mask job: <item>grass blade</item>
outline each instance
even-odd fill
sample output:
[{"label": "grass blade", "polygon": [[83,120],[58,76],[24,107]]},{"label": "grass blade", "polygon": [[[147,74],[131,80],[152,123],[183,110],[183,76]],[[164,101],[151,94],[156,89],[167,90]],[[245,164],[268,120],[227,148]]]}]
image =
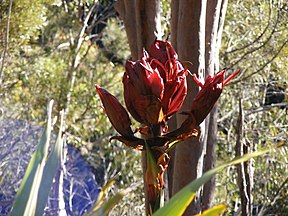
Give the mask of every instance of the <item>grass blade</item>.
[{"label": "grass blade", "polygon": [[54,177],[62,162],[62,153],[64,141],[63,140],[62,131],[63,125],[64,113],[65,112],[61,111],[61,121],[58,136],[55,145],[52,146],[52,149],[50,154],[45,165],[43,174],[40,185],[41,193],[38,190],[38,195],[36,211],[36,215],[43,215],[44,211],[44,209],[48,200],[49,193],[51,189]]},{"label": "grass blade", "polygon": [[35,214],[37,200],[37,196],[44,167],[45,161],[47,157],[51,133],[51,118],[52,112],[53,100],[51,100],[48,106],[48,114],[47,125],[44,131],[39,144],[38,145],[36,150],[32,156],[27,168],[19,189],[17,193],[16,198],[13,205],[12,210],[10,215],[13,216],[23,215],[24,216],[30,216]]}]

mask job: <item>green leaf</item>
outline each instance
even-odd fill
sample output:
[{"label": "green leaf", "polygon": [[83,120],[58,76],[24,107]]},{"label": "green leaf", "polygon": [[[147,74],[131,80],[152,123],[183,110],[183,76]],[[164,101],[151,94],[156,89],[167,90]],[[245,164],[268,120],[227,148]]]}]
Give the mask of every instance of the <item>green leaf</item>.
[{"label": "green leaf", "polygon": [[105,216],[109,214],[109,213],[119,202],[120,200],[130,192],[130,191],[129,187],[128,189],[123,190],[116,194],[112,197],[106,202],[103,205],[98,211],[95,215],[99,216],[101,215],[105,215]]},{"label": "green leaf", "polygon": [[61,120],[59,132],[58,137],[56,143],[52,147],[50,154],[48,156],[48,150],[50,138],[51,130],[51,118],[53,101],[50,101],[48,109],[48,117],[47,126],[44,132],[40,142],[35,152],[32,156],[18,192],[12,210],[11,215],[22,215],[26,216],[35,215],[43,215],[44,211],[48,198],[49,193],[56,173],[62,161],[62,157],[63,141],[62,133],[64,114],[62,111],[61,116]]},{"label": "green leaf", "polygon": [[17,193],[16,198],[13,205],[12,210],[10,216],[16,216],[20,215],[27,216],[35,215],[37,199],[40,184],[42,177],[43,172],[46,159],[48,154],[48,150],[51,132],[51,118],[52,112],[53,100],[49,102],[48,110],[48,114],[47,125],[44,131],[39,144],[38,145],[36,150],[32,156],[29,163],[19,189]]},{"label": "green leaf", "polygon": [[193,199],[194,198],[197,191],[200,187],[210,180],[211,177],[226,167],[234,165],[247,161],[252,158],[263,155],[276,148],[280,145],[276,146],[277,147],[257,151],[257,152],[246,154],[240,157],[237,157],[232,160],[206,172],[199,178],[194,180],[182,189],[169,200],[165,206],[157,211],[153,216],[164,216],[162,215],[169,216],[180,216],[183,214],[187,207]]},{"label": "green leaf", "polygon": [[84,215],[89,216],[104,216],[108,215],[111,210],[119,203],[119,201],[131,191],[132,191],[134,187],[130,187],[121,191],[110,198],[105,203],[105,196],[107,195],[108,191],[108,190],[115,182],[115,180],[111,180],[103,187],[98,196],[97,202],[93,208],[93,210]]},{"label": "green leaf", "polygon": [[[95,204],[92,211],[90,212],[97,212],[97,211],[99,212],[101,208],[102,208],[105,201],[106,197],[107,194],[109,189],[114,185],[115,181],[114,179],[112,180],[111,180],[104,186],[103,187],[101,191],[99,192],[96,203]],[[86,214],[89,215],[95,215],[93,214]]]},{"label": "green leaf", "polygon": [[45,206],[46,206],[50,190],[51,190],[52,185],[54,177],[62,162],[62,153],[64,141],[63,140],[62,132],[64,117],[64,113],[65,112],[61,111],[61,118],[59,131],[58,136],[56,143],[52,147],[51,153],[50,154],[45,165],[43,174],[42,179],[40,185],[41,192],[38,191],[38,195],[36,211],[36,215],[43,215]]},{"label": "green leaf", "polygon": [[220,204],[218,205],[213,207],[205,211],[201,214],[194,215],[197,216],[217,216],[223,213],[224,213],[224,212],[226,209],[226,205],[224,204]]}]

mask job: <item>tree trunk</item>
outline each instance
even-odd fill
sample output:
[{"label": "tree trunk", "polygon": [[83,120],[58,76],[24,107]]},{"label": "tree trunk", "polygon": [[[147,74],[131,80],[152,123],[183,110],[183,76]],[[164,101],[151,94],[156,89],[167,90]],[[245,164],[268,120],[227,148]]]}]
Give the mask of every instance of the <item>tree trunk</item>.
[{"label": "tree trunk", "polygon": [[[189,62],[188,67],[191,73],[196,73],[199,78],[204,79],[204,76],[212,75],[219,70],[219,47],[220,47],[224,21],[227,4],[227,0],[213,0],[209,1],[185,0],[181,1],[177,0],[172,0],[171,11],[171,40],[172,44],[177,51],[182,62]],[[217,129],[217,108],[214,108],[206,119],[201,125],[201,135],[198,139],[194,138],[186,141],[176,147],[175,154],[172,192],[174,194],[191,181],[201,175],[203,170],[206,171],[214,167],[215,161],[215,152]],[[215,180],[214,178],[204,186],[202,201],[202,210],[211,206],[214,195]],[[188,79],[188,94],[185,102],[182,108],[184,110],[189,110],[193,99],[200,89],[198,87],[190,76]],[[185,215],[190,215],[201,210],[200,206],[199,195],[197,200],[186,211]],[[182,122],[184,117],[178,114],[177,120],[179,126]]]},{"label": "tree trunk", "polygon": [[[139,59],[142,55],[143,51],[143,48],[148,49],[153,42],[157,38],[162,38],[158,35],[161,31],[160,8],[160,0],[137,0],[133,1],[127,0],[117,0],[115,7],[124,23],[130,49],[133,60]],[[147,191],[145,187],[146,187],[145,177],[147,160],[146,159],[146,154],[145,150],[142,154],[142,163],[144,182],[145,199],[146,215],[150,214]]]},{"label": "tree trunk", "polygon": [[161,38],[159,34],[161,33],[160,6],[160,0],[137,0],[133,1],[127,0],[118,0],[115,5],[115,7],[124,23],[127,35],[131,53],[133,60],[139,59],[142,55],[143,48],[148,48],[153,42],[156,38]]},{"label": "tree trunk", "polygon": [[[172,0],[172,16],[171,27],[172,41],[176,44],[176,48],[180,59],[183,62],[190,62],[187,66],[191,72],[196,74],[203,79],[205,63],[204,59],[205,55],[205,15],[206,1],[189,0],[183,1]],[[177,146],[175,151],[173,185],[172,193],[174,194],[194,179],[202,175],[203,163],[203,135],[198,138],[193,138],[185,141]],[[182,107],[182,110],[190,110],[193,99],[199,90],[198,86],[193,80],[190,75],[187,80],[188,84],[188,93],[185,101]],[[191,215],[194,213],[199,211],[199,200],[188,207],[184,215]],[[176,116],[178,125],[180,126],[185,117],[181,114]],[[204,134],[204,124],[201,125],[201,133]]]},{"label": "tree trunk", "polygon": [[[215,74],[215,72],[219,71],[219,64],[215,65],[220,61],[215,58],[219,58],[217,46],[217,37],[222,35],[218,35],[220,11],[221,13],[222,0],[212,0],[207,2],[206,19],[206,23],[205,50],[206,48],[205,57],[205,66],[206,70],[205,73],[206,77],[210,75],[211,76]],[[217,106],[215,106],[206,119],[206,129],[207,133],[205,135],[205,147],[206,152],[204,162],[204,172],[208,171],[214,167],[216,159],[216,154],[217,132]],[[202,206],[202,210],[209,209],[207,208],[211,207],[214,196],[215,184],[215,175],[211,180],[204,185],[203,191]]]},{"label": "tree trunk", "polygon": [[[250,216],[252,215],[252,198],[253,200],[252,192],[253,178],[251,161],[247,161],[237,165],[237,176],[240,195],[241,201],[241,215]],[[244,143],[243,142],[243,136],[244,118],[244,114],[242,104],[242,99],[240,99],[239,102],[239,115],[237,125],[237,138],[235,150],[235,156],[238,157],[248,153],[251,153],[250,146]]]}]

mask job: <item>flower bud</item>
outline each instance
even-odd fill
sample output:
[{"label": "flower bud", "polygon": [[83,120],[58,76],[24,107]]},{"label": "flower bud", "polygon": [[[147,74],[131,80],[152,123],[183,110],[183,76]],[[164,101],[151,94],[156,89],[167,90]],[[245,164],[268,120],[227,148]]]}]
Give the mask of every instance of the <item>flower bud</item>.
[{"label": "flower bud", "polygon": [[151,56],[159,61],[165,66],[168,60],[173,59],[178,59],[178,56],[176,52],[173,47],[172,47],[168,41],[155,40],[153,44],[150,47],[150,48],[149,52]]},{"label": "flower bud", "polygon": [[144,50],[144,55],[141,60],[135,62],[131,61],[127,61],[126,66],[126,71],[123,77],[124,91],[124,95],[126,106],[128,110],[131,114],[138,122],[148,124],[156,124],[162,121],[161,116],[163,116],[161,113],[161,100],[163,96],[164,86],[162,78],[157,70],[153,70],[148,61],[148,53]]},{"label": "flower bud", "polygon": [[118,132],[124,137],[129,138],[133,138],[134,136],[130,126],[131,122],[127,112],[125,109],[114,96],[104,89],[102,88],[98,85],[95,85],[96,89],[104,107],[106,113],[111,123],[116,130]]},{"label": "flower bud", "polygon": [[212,109],[214,107],[222,92],[223,87],[240,72],[239,70],[235,72],[226,79],[224,81],[224,76],[226,71],[227,70],[223,69],[214,76],[208,76],[206,79],[204,85],[194,74],[194,79],[195,81],[201,88],[200,92],[197,94],[192,103],[191,112],[194,116],[196,120],[197,125],[201,124]]}]

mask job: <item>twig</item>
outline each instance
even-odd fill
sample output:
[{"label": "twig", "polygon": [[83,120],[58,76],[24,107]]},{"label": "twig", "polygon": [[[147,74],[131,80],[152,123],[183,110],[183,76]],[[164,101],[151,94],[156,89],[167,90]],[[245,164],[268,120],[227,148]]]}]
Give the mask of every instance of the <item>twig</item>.
[{"label": "twig", "polygon": [[[241,214],[249,216],[252,215],[252,185],[253,181],[251,169],[251,162],[248,161],[237,165],[238,183],[240,191],[241,205]],[[236,156],[240,156],[244,154],[249,153],[250,149],[250,147],[249,146],[244,144],[243,141],[243,136],[244,118],[244,114],[242,104],[242,99],[239,99],[239,115],[237,125],[237,138],[235,150],[236,150]]]},{"label": "twig", "polygon": [[242,47],[237,48],[233,50],[225,52],[228,54],[233,53],[238,51],[243,50],[249,47],[250,46],[251,46],[262,38],[266,32],[269,28],[271,23],[272,13],[271,5],[270,4],[269,11],[269,15],[268,22],[265,28],[262,33],[251,42],[247,44]]},{"label": "twig", "polygon": [[286,102],[281,102],[283,103],[279,103],[263,106],[258,108],[254,110],[247,114],[247,116],[248,116],[255,113],[262,112],[269,110],[275,107],[284,107],[282,106],[288,107],[288,103]]},{"label": "twig", "polygon": [[260,72],[263,71],[263,70],[266,66],[274,61],[274,60],[279,54],[286,45],[288,42],[288,40],[286,40],[281,46],[280,48],[274,56],[264,64],[257,70],[246,76],[242,78],[242,77],[231,81],[230,83],[231,85],[233,84],[237,84],[235,83],[241,82]]},{"label": "twig", "polygon": [[10,0],[9,3],[8,14],[7,19],[6,30],[5,43],[5,47],[2,58],[2,63],[0,73],[0,85],[2,82],[2,80],[4,67],[6,55],[9,47],[9,37],[10,21],[11,13],[13,0]]},{"label": "twig", "polygon": [[279,24],[280,13],[278,12],[276,21],[275,22],[275,23],[271,32],[267,39],[262,43],[261,44],[261,45],[254,48],[253,48],[245,53],[235,62],[230,66],[229,66],[228,70],[230,68],[232,68],[236,65],[237,65],[249,55],[258,50],[266,46],[266,45],[271,39],[275,32],[276,32],[278,24]]},{"label": "twig", "polygon": [[70,78],[70,85],[69,90],[66,96],[65,115],[67,115],[69,111],[69,109],[71,98],[71,93],[72,93],[76,77],[76,70],[78,67],[80,63],[81,58],[80,55],[80,49],[83,43],[84,39],[83,37],[86,29],[88,26],[88,22],[91,16],[93,11],[96,6],[98,1],[94,1],[94,3],[90,9],[84,21],[84,22],[83,26],[78,35],[77,40],[77,45],[75,51],[75,56],[72,62],[70,70],[71,77]]}]

